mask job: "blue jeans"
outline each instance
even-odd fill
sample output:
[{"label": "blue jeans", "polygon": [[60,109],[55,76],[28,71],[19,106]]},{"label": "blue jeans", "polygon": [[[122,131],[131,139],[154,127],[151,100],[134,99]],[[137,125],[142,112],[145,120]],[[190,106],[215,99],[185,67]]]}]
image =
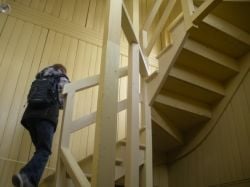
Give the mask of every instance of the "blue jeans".
[{"label": "blue jeans", "polygon": [[20,171],[20,173],[25,174],[34,186],[38,186],[41,177],[46,166],[46,164],[51,153],[51,149],[54,132],[55,128],[53,124],[54,123],[49,122],[51,121],[34,119],[35,120],[30,120],[29,125],[27,129],[29,131],[31,138],[33,144],[34,144],[35,148],[35,152],[32,158]]}]

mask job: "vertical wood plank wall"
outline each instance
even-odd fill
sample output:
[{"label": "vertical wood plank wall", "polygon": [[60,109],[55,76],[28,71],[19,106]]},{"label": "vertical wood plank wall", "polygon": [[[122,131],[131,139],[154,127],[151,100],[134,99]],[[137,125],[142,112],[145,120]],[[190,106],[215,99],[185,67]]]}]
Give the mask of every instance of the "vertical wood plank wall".
[{"label": "vertical wood plank wall", "polygon": [[[11,178],[12,174],[19,170],[32,156],[34,151],[28,132],[20,125],[20,121],[25,108],[27,94],[33,79],[38,71],[47,66],[56,63],[63,63],[67,68],[70,79],[74,81],[99,73],[101,58],[101,40],[103,29],[103,24],[105,0],[12,0],[7,1],[14,7],[10,16],[0,14],[0,186],[11,187]],[[93,152],[93,145],[95,126],[94,124],[89,127],[82,130],[78,131],[71,135],[71,150],[78,161]],[[77,94],[73,115],[75,119],[91,112],[96,111],[98,86]],[[44,176],[46,176],[54,171],[56,165],[57,151],[62,113],[60,113],[60,119],[54,139],[52,148],[53,152],[48,163]],[[125,137],[126,120],[126,111],[123,111],[118,114],[118,124],[117,139],[121,139]],[[119,100],[127,98],[127,76],[119,80]],[[127,66],[127,52],[124,34],[121,39],[122,41],[122,49],[120,67]],[[143,9],[144,17],[153,0],[140,0],[147,4]]]},{"label": "vertical wood plank wall", "polygon": [[[218,122],[217,125],[202,145],[189,155],[170,166],[168,170],[169,178],[169,187],[192,187],[219,186],[219,184],[230,183],[224,186],[250,186],[250,109],[250,71],[247,75]],[[245,180],[245,183],[236,183],[241,180]]]}]

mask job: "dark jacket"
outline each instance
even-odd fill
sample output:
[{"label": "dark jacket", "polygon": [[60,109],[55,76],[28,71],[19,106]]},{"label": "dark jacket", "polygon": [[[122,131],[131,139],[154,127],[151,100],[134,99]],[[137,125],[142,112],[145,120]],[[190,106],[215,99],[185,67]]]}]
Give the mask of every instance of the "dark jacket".
[{"label": "dark jacket", "polygon": [[57,70],[52,67],[49,67],[42,70],[42,71],[38,73],[36,77],[41,76],[50,76],[57,75],[57,76],[61,74],[65,76],[63,76],[61,77],[58,83],[58,89],[59,99],[59,103],[56,103],[49,106],[45,108],[34,108],[28,105],[26,108],[26,109],[21,120],[21,123],[24,127],[29,128],[29,125],[35,125],[31,123],[36,119],[47,120],[51,122],[55,127],[55,130],[58,122],[59,110],[63,105],[63,100],[61,94],[63,87],[66,83],[69,83],[69,81],[66,75],[62,74],[63,73],[59,70]]},{"label": "dark jacket", "polygon": [[28,105],[24,113],[22,118],[21,123],[24,127],[29,128],[29,125],[34,125],[29,122],[34,120],[31,119],[39,119],[46,120],[50,121],[56,128],[58,122],[59,110],[59,104],[55,104],[45,108],[33,108]]}]

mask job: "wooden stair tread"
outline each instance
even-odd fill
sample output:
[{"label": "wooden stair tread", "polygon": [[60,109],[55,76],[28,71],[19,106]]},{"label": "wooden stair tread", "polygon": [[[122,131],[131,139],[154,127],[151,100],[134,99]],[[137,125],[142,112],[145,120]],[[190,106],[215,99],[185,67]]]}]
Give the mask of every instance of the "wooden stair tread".
[{"label": "wooden stair tread", "polygon": [[203,57],[203,60],[206,59],[210,60],[210,62],[213,62],[223,67],[231,70],[232,71],[239,72],[239,67],[236,60],[232,58],[209,47],[203,44],[193,40],[189,38],[190,39],[187,39],[184,45],[184,49],[190,51],[195,54],[200,56]]},{"label": "wooden stair tread", "polygon": [[224,96],[225,94],[225,90],[221,84],[214,80],[197,73],[193,71],[187,70],[186,68],[174,66],[170,71],[169,76],[170,76],[181,81],[183,81],[189,84],[196,86],[200,88],[219,95]]},{"label": "wooden stair tread", "polygon": [[174,77],[169,76],[165,82],[162,89],[160,93],[163,92],[170,92],[185,96],[186,97],[205,103],[209,105],[213,105],[219,102],[224,96],[208,90],[194,84],[191,84],[188,82],[180,80]]},{"label": "wooden stair tread", "polygon": [[181,53],[177,60],[175,65],[183,66],[199,73],[203,75],[211,78],[221,83],[225,83],[233,77],[239,72],[231,68],[226,67],[218,63],[216,63],[212,60],[203,56],[203,54],[201,55],[198,54],[185,48],[181,51]]},{"label": "wooden stair tread", "polygon": [[186,111],[192,113],[196,115],[203,116],[206,118],[211,118],[212,114],[210,107],[207,105],[198,101],[193,100],[189,98],[187,98],[183,96],[168,92],[168,93],[158,95],[156,99],[156,102],[167,106],[172,107],[177,109]]},{"label": "wooden stair tread", "polygon": [[[250,36],[248,34],[227,22],[217,17],[212,15],[208,15],[199,25],[199,29],[192,29],[190,36],[193,39],[201,43],[214,49],[230,56],[234,58],[239,58],[248,52],[249,48],[250,39],[245,39]],[[237,32],[241,32],[241,34],[237,36]],[[232,31],[232,30],[232,29],[236,31]]]}]

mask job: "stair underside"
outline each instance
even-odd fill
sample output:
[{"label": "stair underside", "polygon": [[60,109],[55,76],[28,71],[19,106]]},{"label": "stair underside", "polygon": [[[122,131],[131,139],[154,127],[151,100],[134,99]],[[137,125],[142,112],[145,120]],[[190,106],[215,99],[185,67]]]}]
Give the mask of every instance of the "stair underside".
[{"label": "stair underside", "polygon": [[191,38],[210,47],[227,55],[231,56],[235,58],[239,58],[248,52],[249,48],[250,47],[246,44],[228,35],[224,34],[205,22],[203,22],[199,25],[199,29],[193,29],[190,35]]},{"label": "stair underside", "polygon": [[[155,98],[153,106],[158,112],[161,117],[166,121],[170,121],[174,128],[182,134],[184,141],[184,145],[198,133],[213,116],[213,108],[227,95],[226,88],[231,81],[240,71],[241,64],[237,60],[250,52],[250,39],[249,35],[250,27],[249,21],[250,3],[240,3],[235,1],[233,2],[223,2],[208,15],[196,28],[191,29],[189,37],[185,42],[181,51],[169,73],[159,93]],[[162,129],[159,124],[153,123],[153,141],[154,149],[160,152],[166,152],[182,146],[171,134],[160,132]],[[161,140],[165,140],[163,144]],[[196,3],[197,6],[201,3]],[[164,62],[159,63],[164,65]]]},{"label": "stair underside", "polygon": [[194,85],[182,80],[178,79],[174,77],[168,77],[161,92],[159,93],[166,92],[171,92],[179,94],[202,102],[207,103],[212,105],[220,100],[223,96],[205,89],[201,87]]},{"label": "stair underside", "polygon": [[211,78],[220,82],[225,82],[234,76],[237,72],[237,70],[230,68],[224,68],[226,67],[218,63],[214,63],[211,59],[206,58],[189,50],[185,49],[183,49],[176,63],[176,65],[184,66],[187,68],[191,69],[196,72],[204,75],[205,76],[210,76]]},{"label": "stair underside", "polygon": [[156,110],[160,111],[161,116],[166,120],[170,120],[174,125],[174,127],[175,127],[181,131],[186,131],[198,125],[208,121],[209,119],[209,118],[202,116],[197,115],[187,111],[179,110],[175,108],[156,103],[154,106],[156,109]]},{"label": "stair underside", "polygon": [[152,122],[152,128],[153,144],[153,148],[158,152],[165,152],[173,149],[179,146],[180,146],[180,144],[175,138],[165,131],[158,125],[153,121]]},{"label": "stair underside", "polygon": [[[249,18],[250,6],[250,2],[237,0],[226,1],[228,0],[221,2],[211,13],[227,21],[241,29],[244,30],[249,33],[250,31]],[[195,6],[199,7],[205,0],[194,0]]]},{"label": "stair underside", "polygon": [[191,33],[190,32],[190,37],[195,40],[205,44],[216,50],[235,58],[239,58],[248,52],[250,48],[250,40],[249,33],[250,31],[249,20],[250,2],[238,2],[236,0],[232,2],[223,1],[200,23],[198,29],[193,29]]},{"label": "stair underside", "polygon": [[250,9],[250,2],[237,2],[237,0],[233,2],[224,2],[220,4],[214,9],[212,13],[217,16],[229,22],[239,28],[249,33],[250,33],[249,15]]}]

